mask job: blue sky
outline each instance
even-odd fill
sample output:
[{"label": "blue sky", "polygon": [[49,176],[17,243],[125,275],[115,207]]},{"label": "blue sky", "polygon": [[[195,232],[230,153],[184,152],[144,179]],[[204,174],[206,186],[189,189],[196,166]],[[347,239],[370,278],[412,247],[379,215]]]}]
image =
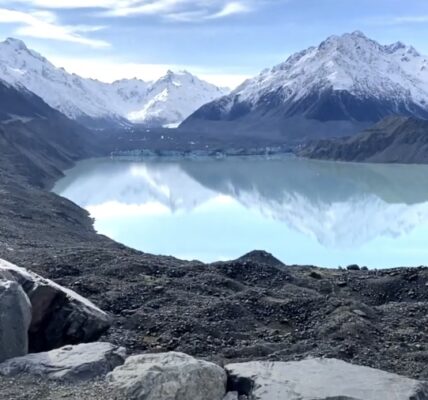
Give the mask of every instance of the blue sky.
[{"label": "blue sky", "polygon": [[400,40],[416,47],[420,52],[428,54],[428,0],[164,0],[0,0],[0,37],[16,37],[24,40],[28,46],[42,53],[57,65],[85,76],[110,81],[124,77],[137,77],[148,80],[155,79],[165,73],[167,69],[186,69],[214,83],[230,86],[236,85],[245,78],[257,74],[261,70],[285,60],[288,55],[311,45],[315,45],[330,35],[359,30],[382,43],[388,43]]}]

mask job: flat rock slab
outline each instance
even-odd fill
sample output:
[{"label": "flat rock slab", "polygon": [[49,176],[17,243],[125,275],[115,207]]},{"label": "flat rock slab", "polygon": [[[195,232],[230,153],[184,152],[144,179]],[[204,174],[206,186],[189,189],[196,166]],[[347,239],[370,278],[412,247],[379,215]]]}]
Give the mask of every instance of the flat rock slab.
[{"label": "flat rock slab", "polygon": [[0,363],[10,358],[26,355],[28,352],[28,331],[31,321],[31,304],[27,296],[19,284],[14,281],[0,281]]},{"label": "flat rock slab", "polygon": [[12,377],[22,374],[44,377],[51,380],[68,381],[84,381],[99,377],[104,376],[125,361],[126,353],[125,349],[108,343],[100,342],[71,346],[71,345],[47,352],[31,354],[21,357],[14,358],[0,364],[0,375]]},{"label": "flat rock slab", "polygon": [[196,359],[190,356],[180,353],[170,352],[172,353],[151,354],[129,357],[123,366],[117,368],[108,375],[108,379],[118,398],[134,400],[223,400],[226,390],[226,372],[220,367],[212,363]]},{"label": "flat rock slab", "polygon": [[32,318],[29,330],[29,351],[38,352],[50,350],[69,344],[75,344],[83,342],[89,342],[97,340],[110,326],[110,319],[106,313],[101,310],[88,300],[74,292],[25,269],[0,259],[0,279],[14,280],[21,285],[30,300],[32,307]]},{"label": "flat rock slab", "polygon": [[354,400],[428,400],[428,384],[401,376],[366,367],[353,365],[336,359],[308,359],[303,361],[293,362],[254,362],[231,364],[225,367],[229,375],[229,385],[234,390],[238,390],[240,394],[246,394],[253,400]]}]

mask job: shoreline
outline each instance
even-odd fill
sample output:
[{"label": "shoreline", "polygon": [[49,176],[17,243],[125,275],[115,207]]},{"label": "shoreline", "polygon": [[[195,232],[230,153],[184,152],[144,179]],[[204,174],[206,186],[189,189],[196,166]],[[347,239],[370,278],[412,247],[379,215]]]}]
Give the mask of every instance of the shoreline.
[{"label": "shoreline", "polygon": [[[426,316],[428,312],[428,268],[403,268],[398,270],[356,271],[317,268],[312,266],[286,266],[266,252],[253,252],[236,260],[206,264],[196,261],[183,261],[171,257],[151,255],[131,249],[95,232],[88,213],[70,201],[46,190],[59,176],[63,168],[80,158],[56,161],[50,156],[36,161],[46,171],[48,159],[52,166],[43,177],[42,188],[28,181],[30,171],[34,170],[33,159],[22,159],[22,155],[13,153],[11,157],[0,161],[0,257],[37,273],[79,293],[113,316],[113,327],[100,339],[127,347],[131,353],[169,351],[174,350],[221,363],[254,360],[290,361],[309,357],[331,357],[420,379],[428,378],[425,355],[427,351]],[[14,167],[22,164],[21,172]]]}]

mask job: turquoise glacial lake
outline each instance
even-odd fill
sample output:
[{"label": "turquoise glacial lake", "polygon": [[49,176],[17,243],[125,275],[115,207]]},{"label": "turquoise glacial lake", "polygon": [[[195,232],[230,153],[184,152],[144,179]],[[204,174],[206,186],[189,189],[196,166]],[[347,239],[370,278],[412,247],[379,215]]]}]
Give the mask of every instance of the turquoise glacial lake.
[{"label": "turquoise glacial lake", "polygon": [[147,160],[137,161],[105,159],[87,160],[79,163],[57,182],[54,191],[88,210],[95,221],[96,230],[130,247],[154,254],[172,255],[179,258],[206,261],[233,259],[257,248],[270,252],[287,264],[306,264],[335,267],[356,263],[373,268],[428,265],[428,166],[353,164],[304,160],[290,157],[276,160],[249,158],[232,158],[221,160]]}]

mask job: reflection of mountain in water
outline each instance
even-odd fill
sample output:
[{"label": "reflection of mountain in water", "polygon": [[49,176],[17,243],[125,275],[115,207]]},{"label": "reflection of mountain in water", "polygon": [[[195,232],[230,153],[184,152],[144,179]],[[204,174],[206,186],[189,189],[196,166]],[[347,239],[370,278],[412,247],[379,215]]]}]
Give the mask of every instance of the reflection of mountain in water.
[{"label": "reflection of mountain in water", "polygon": [[98,205],[112,201],[124,204],[142,204],[150,202],[158,202],[164,205],[174,212],[180,210],[190,211],[197,206],[207,201],[217,194],[197,182],[185,172],[175,163],[153,163],[149,164],[124,162],[109,160],[89,160],[78,164],[65,178],[58,182],[54,191],[74,201],[83,207]]},{"label": "reflection of mountain in water", "polygon": [[218,191],[232,188],[237,192],[255,190],[264,197],[276,200],[281,200],[284,192],[291,193],[297,193],[313,202],[327,203],[347,201],[352,197],[365,194],[374,195],[387,203],[397,203],[414,204],[428,201],[428,166],[359,164],[314,161],[290,158],[285,160],[259,160],[247,161],[240,159],[208,163],[183,162],[181,166],[187,173],[203,185]]},{"label": "reflection of mountain in water", "polygon": [[190,162],[183,165],[186,172],[205,186],[215,191],[231,195],[248,208],[256,208],[269,217],[283,221],[289,226],[303,233],[314,237],[325,246],[355,247],[381,236],[395,237],[407,233],[428,220],[428,166],[377,165],[349,164],[311,161],[296,159],[289,160],[244,162],[240,159],[216,164],[215,168],[208,164],[196,165]]},{"label": "reflection of mountain in water", "polygon": [[316,239],[325,246],[354,247],[382,236],[399,236],[428,221],[428,166],[416,166],[343,164],[292,159],[274,161],[233,159],[224,161],[183,161],[179,163],[137,163],[106,161],[83,162],[58,184],[56,191],[84,206],[102,204],[109,201],[115,201],[126,204],[141,204],[155,201],[167,206],[172,212],[180,210],[189,211],[220,194],[229,195],[248,208],[258,210],[267,217],[282,221],[292,228]]}]

